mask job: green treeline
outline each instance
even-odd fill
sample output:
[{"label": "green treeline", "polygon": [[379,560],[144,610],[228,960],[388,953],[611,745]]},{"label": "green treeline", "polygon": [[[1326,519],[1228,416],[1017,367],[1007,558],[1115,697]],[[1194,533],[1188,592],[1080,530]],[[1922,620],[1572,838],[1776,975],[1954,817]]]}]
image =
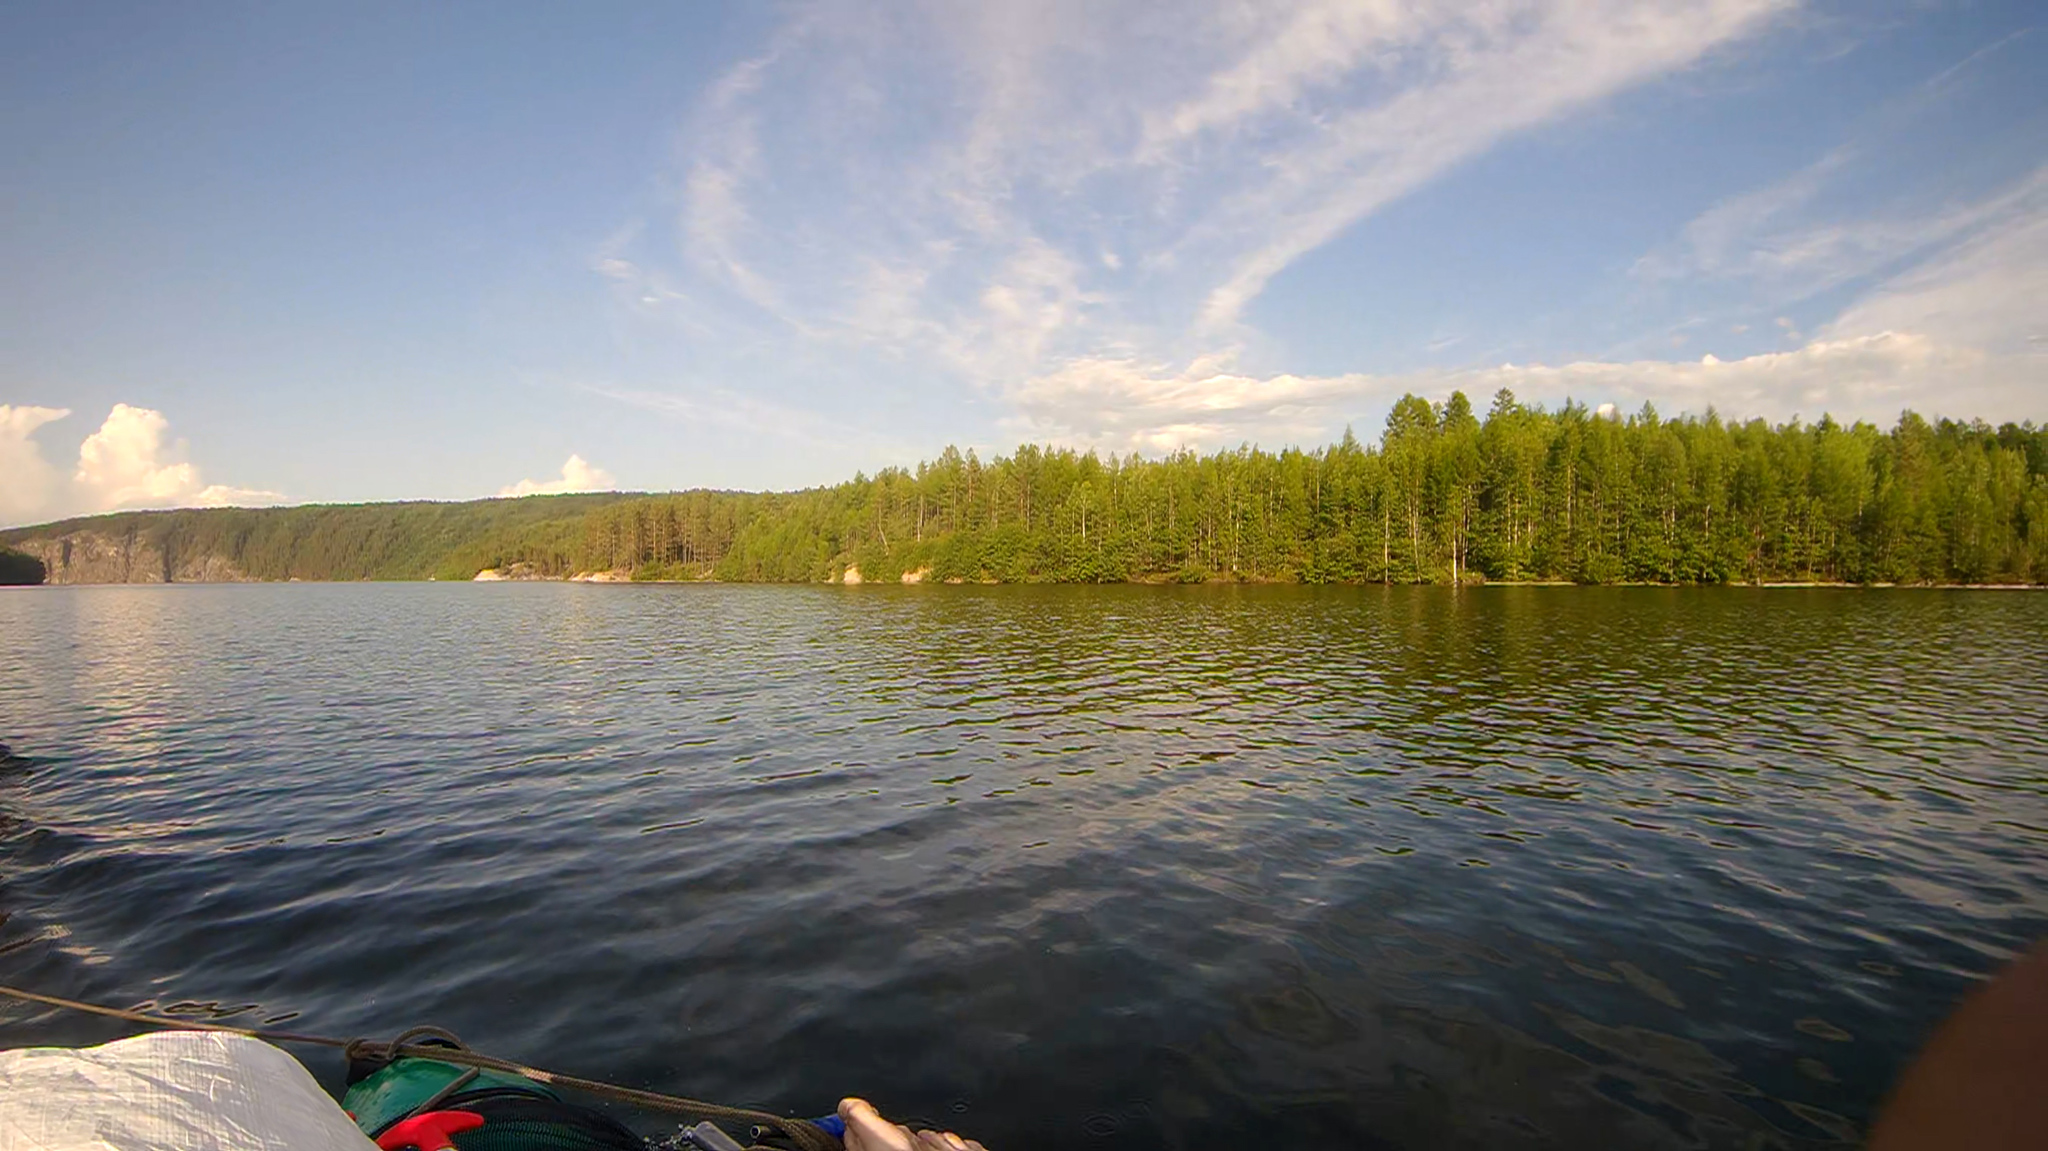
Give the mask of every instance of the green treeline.
[{"label": "green treeline", "polygon": [[1805,581],[1916,583],[2048,582],[2048,428],[1925,420],[1909,411],[1887,432],[1869,424],[1726,422],[1714,414],[1665,420],[1649,407],[1622,419],[1569,403],[1555,412],[1520,404],[1503,390],[1482,419],[1461,393],[1438,405],[1404,396],[1375,444],[1353,438],[1314,451],[1241,449],[1152,460],[1032,446],[986,461],[951,448],[913,470],[893,468],[829,487],[784,493],[696,491],[656,496],[570,496],[433,504],[125,514],[0,534],[0,543],[79,530],[148,532],[185,556],[213,549],[254,578],[467,578],[486,566],[557,576],[587,571],[629,571],[637,578],[824,581],[855,565],[870,582],[921,571],[931,580],[1433,582],[1524,580],[1686,583]]},{"label": "green treeline", "polygon": [[1093,582],[1154,579],[1340,582],[1463,582],[1477,579],[1687,583],[1802,581],[1933,583],[2048,582],[2048,427],[1927,421],[1909,412],[1887,433],[1869,424],[1726,422],[1714,415],[1664,420],[1650,406],[1624,420],[1569,404],[1555,412],[1520,404],[1503,390],[1482,421],[1461,393],[1436,406],[1411,394],[1394,407],[1380,441],[1274,453],[1253,448],[1144,460],[1027,446],[987,462],[949,448],[937,460],[811,491],[767,495],[697,492],[627,501],[591,512],[575,545],[509,555],[550,571],[624,569],[646,577],[795,581],[829,580],[851,563],[870,581],[926,569],[930,579]]}]

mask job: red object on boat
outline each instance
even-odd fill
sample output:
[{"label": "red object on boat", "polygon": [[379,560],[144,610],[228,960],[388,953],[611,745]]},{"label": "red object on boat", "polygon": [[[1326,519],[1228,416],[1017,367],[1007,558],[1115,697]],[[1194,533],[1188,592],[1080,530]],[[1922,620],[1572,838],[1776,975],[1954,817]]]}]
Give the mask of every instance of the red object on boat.
[{"label": "red object on boat", "polygon": [[385,1151],[398,1151],[410,1147],[423,1151],[446,1151],[454,1146],[451,1135],[480,1126],[485,1122],[482,1116],[468,1110],[428,1111],[396,1123],[375,1139],[377,1146]]}]

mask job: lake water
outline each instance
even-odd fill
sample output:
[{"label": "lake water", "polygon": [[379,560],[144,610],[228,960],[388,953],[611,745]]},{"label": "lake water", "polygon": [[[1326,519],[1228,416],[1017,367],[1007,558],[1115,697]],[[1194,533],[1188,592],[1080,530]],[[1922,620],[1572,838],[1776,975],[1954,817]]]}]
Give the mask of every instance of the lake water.
[{"label": "lake water", "polygon": [[[0,981],[65,995],[375,1037],[434,1021],[491,1053],[635,1085],[816,1115],[846,1092],[979,1136],[993,1147],[1817,1147],[1856,1140],[1891,1078],[1956,997],[2048,928],[2048,594],[1913,590],[585,586],[581,584],[45,588],[0,593],[0,741]],[[0,1044],[100,1040],[121,1026],[0,1006]],[[332,1086],[339,1057],[306,1055]]]}]

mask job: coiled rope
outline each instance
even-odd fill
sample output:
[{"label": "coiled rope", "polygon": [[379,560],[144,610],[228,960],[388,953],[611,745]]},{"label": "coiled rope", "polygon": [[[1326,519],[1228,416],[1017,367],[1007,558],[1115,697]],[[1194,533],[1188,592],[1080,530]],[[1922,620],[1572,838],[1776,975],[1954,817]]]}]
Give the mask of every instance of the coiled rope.
[{"label": "coiled rope", "polygon": [[245,1028],[221,1023],[183,1019],[66,999],[0,985],[0,996],[154,1026],[175,1029],[226,1032],[278,1044],[312,1045],[337,1049],[352,1059],[386,1060],[403,1056],[421,1057],[452,1064],[519,1075],[531,1080],[651,1110],[724,1122],[743,1123],[780,1133],[801,1151],[842,1151],[841,1141],[811,1121],[750,1109],[733,1107],[565,1075],[478,1053],[463,1047],[403,1042],[412,1031],[393,1041],[351,1040],[281,1031]]}]

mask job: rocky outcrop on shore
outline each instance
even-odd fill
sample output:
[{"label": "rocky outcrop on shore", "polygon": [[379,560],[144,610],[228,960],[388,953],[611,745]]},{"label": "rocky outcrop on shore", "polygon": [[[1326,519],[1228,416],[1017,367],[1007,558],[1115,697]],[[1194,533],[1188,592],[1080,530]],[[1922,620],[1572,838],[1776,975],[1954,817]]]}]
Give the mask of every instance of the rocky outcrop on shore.
[{"label": "rocky outcrop on shore", "polygon": [[551,575],[542,572],[530,563],[519,562],[500,568],[485,568],[472,577],[472,582],[540,581],[596,583],[617,583],[632,582],[632,573],[621,570],[600,570],[579,572],[569,576]]},{"label": "rocky outcrop on shore", "polygon": [[116,535],[83,531],[56,537],[24,540],[12,545],[15,550],[32,556],[44,563],[47,584],[246,582],[250,579],[226,558],[209,552],[188,555],[169,550],[135,533]]},{"label": "rocky outcrop on shore", "polygon": [[542,572],[531,563],[523,562],[517,562],[501,567],[482,569],[472,578],[472,582],[540,581],[560,581],[562,577]]}]

